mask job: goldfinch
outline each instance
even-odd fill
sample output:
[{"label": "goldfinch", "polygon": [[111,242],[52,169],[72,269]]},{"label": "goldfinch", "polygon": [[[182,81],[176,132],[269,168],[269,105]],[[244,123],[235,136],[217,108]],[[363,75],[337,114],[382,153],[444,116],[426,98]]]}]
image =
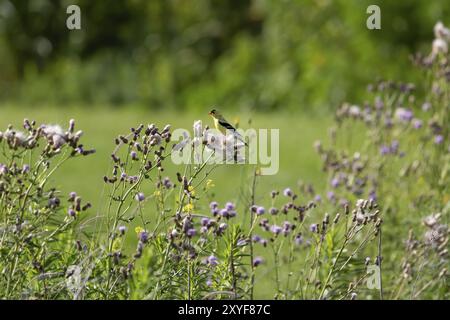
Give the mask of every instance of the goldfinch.
[{"label": "goldfinch", "polygon": [[213,118],[215,127],[218,130],[224,135],[226,135],[226,131],[228,130],[232,132],[236,137],[237,138],[247,146],[249,145],[244,141],[244,139],[243,138],[231,124],[224,118],[218,110],[214,109],[207,113]]}]

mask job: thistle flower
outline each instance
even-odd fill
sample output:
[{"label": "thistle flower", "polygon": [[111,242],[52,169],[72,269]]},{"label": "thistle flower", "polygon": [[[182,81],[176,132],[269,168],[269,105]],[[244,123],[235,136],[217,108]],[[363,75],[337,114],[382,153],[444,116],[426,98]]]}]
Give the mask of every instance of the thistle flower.
[{"label": "thistle flower", "polygon": [[195,236],[196,234],[196,230],[193,228],[189,229],[186,232],[186,236],[189,238],[191,238]]},{"label": "thistle flower", "polygon": [[395,117],[401,121],[403,122],[407,122],[411,121],[413,117],[413,113],[410,109],[402,108],[397,108],[395,112]]},{"label": "thistle flower", "polygon": [[291,189],[289,188],[285,188],[283,192],[284,196],[288,197],[292,197],[293,195],[293,193]]},{"label": "thistle flower", "polygon": [[272,225],[270,228],[270,230],[273,234],[277,236],[278,235],[284,230],[279,226],[277,225]]},{"label": "thistle flower", "polygon": [[137,193],[135,197],[135,200],[139,202],[141,202],[145,200],[145,196],[144,193],[140,192],[141,193]]},{"label": "thistle flower", "polygon": [[261,206],[259,206],[256,210],[256,214],[259,215],[261,215],[265,213],[265,208]]},{"label": "thistle flower", "polygon": [[229,211],[233,210],[235,209],[235,205],[231,202],[227,202],[225,206],[225,209]]},{"label": "thistle flower", "polygon": [[211,202],[209,205],[210,209],[214,209],[218,207],[218,203],[215,201]]},{"label": "thistle flower", "polygon": [[149,233],[147,231],[143,231],[139,233],[139,240],[143,242],[144,243],[146,243],[148,241],[149,237]]},{"label": "thistle flower", "polygon": [[121,235],[124,235],[126,230],[126,226],[121,225],[121,226],[118,227],[118,230]]},{"label": "thistle flower", "polygon": [[252,241],[256,243],[261,241],[261,237],[259,235],[255,235],[252,237]]},{"label": "thistle flower", "polygon": [[275,215],[278,214],[279,210],[277,208],[273,207],[272,206],[269,210],[269,212],[271,215]]},{"label": "thistle flower", "polygon": [[76,214],[75,209],[74,211],[71,207],[68,211],[68,215],[71,217],[76,217]]},{"label": "thistle flower", "polygon": [[218,265],[218,260],[214,255],[210,255],[207,259],[207,263],[211,266],[214,267]]},{"label": "thistle flower", "polygon": [[260,265],[262,262],[263,264],[263,258],[261,257],[255,257],[253,261],[253,266],[256,267]]},{"label": "thistle flower", "polygon": [[420,129],[423,125],[423,121],[419,119],[413,119],[412,124],[415,129]]},{"label": "thistle flower", "polygon": [[318,233],[318,226],[319,228],[318,224],[311,224],[309,228],[311,232],[316,233]]},{"label": "thistle flower", "polygon": [[441,135],[436,135],[434,138],[434,143],[436,144],[440,144],[444,141],[444,137]]}]

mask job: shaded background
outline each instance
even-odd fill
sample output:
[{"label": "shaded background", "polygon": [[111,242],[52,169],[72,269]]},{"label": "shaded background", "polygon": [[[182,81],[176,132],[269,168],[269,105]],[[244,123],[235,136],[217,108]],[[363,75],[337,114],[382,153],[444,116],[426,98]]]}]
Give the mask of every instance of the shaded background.
[{"label": "shaded background", "polygon": [[[235,110],[328,110],[344,100],[356,101],[361,98],[368,83],[377,79],[389,77],[401,80],[407,71],[408,78],[413,80],[407,55],[423,48],[428,52],[434,23],[450,15],[450,1],[413,1],[307,0],[301,1],[257,0],[228,1],[140,0],[105,1],[79,0],[0,0],[0,102],[36,106],[138,106],[151,109],[170,109],[199,110],[216,104]],[[71,4],[80,5],[82,13],[82,30],[69,31],[66,27],[66,7]],[[382,30],[367,30],[366,25],[366,9],[371,3],[381,6]]]}]

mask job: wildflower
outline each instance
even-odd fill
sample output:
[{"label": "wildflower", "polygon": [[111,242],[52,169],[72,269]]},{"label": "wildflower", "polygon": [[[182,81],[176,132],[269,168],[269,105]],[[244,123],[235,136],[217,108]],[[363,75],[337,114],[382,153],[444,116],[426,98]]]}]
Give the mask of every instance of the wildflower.
[{"label": "wildflower", "polygon": [[314,201],[315,201],[319,203],[323,200],[322,199],[321,195],[317,194],[316,196],[315,194]]},{"label": "wildflower", "polygon": [[280,193],[278,191],[272,190],[270,194],[272,199],[273,199]]},{"label": "wildflower", "polygon": [[206,281],[206,285],[209,287],[211,287],[213,284],[211,279],[209,279]]},{"label": "wildflower", "polygon": [[214,209],[218,207],[218,203],[216,201],[212,201],[214,202],[211,202],[209,206],[210,206],[210,209]]},{"label": "wildflower", "polygon": [[256,242],[260,242],[261,241],[261,237],[259,235],[255,235],[252,237],[252,241],[256,243]]},{"label": "wildflower", "polygon": [[316,233],[318,233],[318,224],[311,224],[309,228],[311,232]]},{"label": "wildflower", "polygon": [[140,192],[141,193],[137,193],[135,197],[136,201],[141,202],[145,200],[145,196],[144,193]]},{"label": "wildflower", "polygon": [[295,244],[297,245],[301,245],[303,242],[303,238],[301,234],[297,234],[294,239]]},{"label": "wildflower", "polygon": [[266,239],[262,239],[259,241],[261,245],[262,244],[265,248],[267,246],[268,242]]},{"label": "wildflower", "polygon": [[204,226],[208,226],[210,223],[210,219],[205,217],[201,219],[201,225]]},{"label": "wildflower", "polygon": [[339,179],[337,178],[333,178],[330,183],[333,188],[337,188],[339,185]]},{"label": "wildflower", "polygon": [[263,264],[263,259],[260,257],[255,257],[253,261],[253,266],[256,267],[260,265],[262,262]]},{"label": "wildflower", "polygon": [[270,231],[275,235],[279,235],[282,231],[283,230],[280,226],[276,225],[273,225],[270,227]]},{"label": "wildflower", "polygon": [[256,209],[256,213],[257,215],[261,215],[265,213],[265,208],[261,206]]},{"label": "wildflower", "polygon": [[380,154],[382,155],[386,155],[390,153],[390,148],[387,146],[386,145],[382,145],[380,148]]},{"label": "wildflower", "polygon": [[288,197],[292,197],[293,195],[293,193],[291,189],[290,188],[286,188],[283,192],[284,196]]},{"label": "wildflower", "polygon": [[135,151],[131,151],[130,154],[130,158],[134,161],[138,160],[137,153]]},{"label": "wildflower", "polygon": [[124,235],[126,230],[126,226],[121,225],[121,226],[118,227],[118,229],[121,235]]},{"label": "wildflower", "polygon": [[444,26],[444,24],[440,21],[438,21],[435,25],[433,29],[435,36],[435,38],[440,39],[450,39],[450,30]]},{"label": "wildflower", "polygon": [[434,139],[434,143],[437,144],[441,144],[443,142],[444,138],[442,135],[436,135]]},{"label": "wildflower", "polygon": [[219,211],[219,215],[225,218],[229,217],[229,211],[226,209],[222,209]]},{"label": "wildflower", "polygon": [[391,144],[390,150],[392,154],[393,152],[394,154],[398,152],[399,147],[399,143],[398,140],[393,140]]},{"label": "wildflower", "polygon": [[358,118],[361,114],[360,107],[356,105],[352,105],[349,109],[349,115],[356,118],[357,116]]},{"label": "wildflower", "polygon": [[412,122],[414,128],[416,129],[420,129],[423,125],[423,124],[422,120],[418,119],[414,119]]},{"label": "wildflower", "polygon": [[207,259],[207,263],[211,266],[214,267],[218,265],[218,260],[214,255],[210,255]]},{"label": "wildflower", "polygon": [[75,209],[74,211],[71,207],[68,211],[68,215],[71,217],[76,217],[76,214]]},{"label": "wildflower", "polygon": [[436,56],[437,54],[442,53],[446,54],[448,51],[448,46],[446,42],[446,41],[443,40],[438,38],[439,39],[435,39],[432,44],[432,56]]},{"label": "wildflower", "polygon": [[269,210],[269,212],[271,215],[275,215],[278,214],[279,210],[277,208],[273,207],[272,206]]},{"label": "wildflower", "polygon": [[189,229],[186,232],[186,236],[189,238],[191,238],[196,235],[196,230],[193,228]]},{"label": "wildflower", "polygon": [[146,243],[148,241],[149,237],[149,233],[146,231],[141,231],[139,234],[139,240],[143,242],[144,243]]},{"label": "wildflower", "polygon": [[411,121],[413,117],[413,113],[410,109],[402,108],[397,108],[395,112],[395,117],[403,122],[407,122]]},{"label": "wildflower", "polygon": [[333,191],[329,191],[328,193],[327,191],[327,198],[331,201],[335,200],[335,195]]},{"label": "wildflower", "polygon": [[229,202],[227,202],[225,206],[226,210],[230,211],[235,209],[235,205],[233,203]]},{"label": "wildflower", "polygon": [[24,164],[22,168],[22,174],[27,174],[30,170],[30,166],[28,164]]},{"label": "wildflower", "polygon": [[193,211],[194,209],[194,205],[191,203],[189,203],[184,206],[183,207],[183,212],[187,212],[189,213]]}]

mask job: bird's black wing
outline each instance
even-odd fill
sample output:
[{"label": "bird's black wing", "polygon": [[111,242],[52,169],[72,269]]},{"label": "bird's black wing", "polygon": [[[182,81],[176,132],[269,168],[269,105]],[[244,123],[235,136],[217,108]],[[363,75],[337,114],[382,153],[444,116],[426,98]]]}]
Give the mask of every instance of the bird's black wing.
[{"label": "bird's black wing", "polygon": [[226,128],[227,129],[232,131],[236,131],[236,129],[231,125],[227,122],[222,122],[224,121],[219,120],[219,124]]}]

